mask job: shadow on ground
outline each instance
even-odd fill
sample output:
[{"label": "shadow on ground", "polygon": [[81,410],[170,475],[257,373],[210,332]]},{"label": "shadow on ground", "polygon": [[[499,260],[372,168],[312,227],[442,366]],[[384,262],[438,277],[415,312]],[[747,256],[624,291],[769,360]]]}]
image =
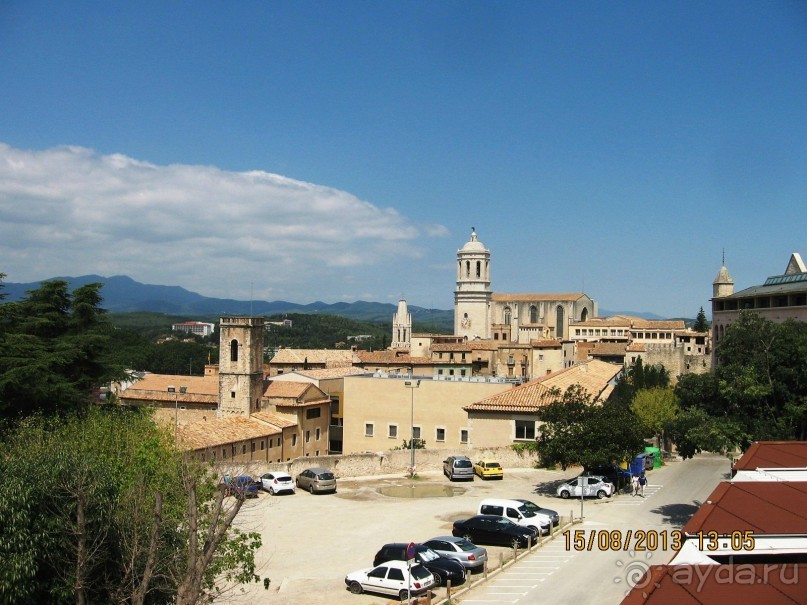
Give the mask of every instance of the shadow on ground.
[{"label": "shadow on ground", "polygon": [[553,481],[543,482],[535,485],[532,493],[547,497],[557,497],[557,490],[559,486],[569,481],[569,479],[559,479]]},{"label": "shadow on ground", "polygon": [[664,505],[651,510],[652,512],[663,516],[663,523],[678,526],[684,526],[700,507],[701,503],[695,500],[692,504],[688,504],[680,503]]}]

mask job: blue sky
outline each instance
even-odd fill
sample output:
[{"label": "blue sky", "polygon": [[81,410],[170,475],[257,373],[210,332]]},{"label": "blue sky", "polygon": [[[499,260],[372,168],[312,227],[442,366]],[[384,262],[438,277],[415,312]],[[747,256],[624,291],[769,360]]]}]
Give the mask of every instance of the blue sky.
[{"label": "blue sky", "polygon": [[46,2],[5,0],[0,5],[0,267],[10,282],[34,281],[57,275],[124,274],[146,283],[180,285],[208,296],[305,302],[371,300],[452,308],[455,256],[473,227],[492,254],[492,288],[498,292],[587,292],[605,309],[655,312],[663,316],[694,316],[708,302],[723,252],[738,289],[783,271],[792,252],[807,254],[804,213],[807,194],[807,3],[794,1],[638,3],[462,2]]}]

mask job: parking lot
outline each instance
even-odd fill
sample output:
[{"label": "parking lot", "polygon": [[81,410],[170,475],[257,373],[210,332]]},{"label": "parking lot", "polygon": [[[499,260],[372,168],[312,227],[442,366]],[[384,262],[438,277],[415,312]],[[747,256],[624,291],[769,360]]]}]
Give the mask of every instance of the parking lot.
[{"label": "parking lot", "polygon": [[[261,581],[228,596],[228,602],[264,604],[294,603],[367,605],[395,600],[390,597],[370,594],[354,595],[347,591],[344,582],[345,573],[372,566],[374,554],[387,542],[420,542],[436,536],[450,534],[453,521],[474,515],[481,499],[492,497],[525,498],[557,511],[567,521],[573,509],[578,513],[580,507],[574,502],[554,497],[555,488],[561,480],[577,475],[580,469],[574,468],[564,472],[529,469],[505,469],[504,480],[483,481],[477,477],[473,482],[450,482],[438,472],[428,472],[413,480],[403,477],[376,477],[360,479],[340,480],[337,494],[314,495],[298,490],[296,494],[272,496],[262,492],[258,498],[246,502],[236,524],[243,530],[260,532],[264,544],[256,556],[259,577],[271,579],[267,590]],[[500,557],[511,557],[512,551],[503,547],[487,546],[491,567],[499,566]],[[409,497],[414,486],[417,493],[433,493],[431,497]],[[608,503],[604,501],[588,500],[594,507]],[[441,587],[435,594],[440,597],[446,593]]]}]

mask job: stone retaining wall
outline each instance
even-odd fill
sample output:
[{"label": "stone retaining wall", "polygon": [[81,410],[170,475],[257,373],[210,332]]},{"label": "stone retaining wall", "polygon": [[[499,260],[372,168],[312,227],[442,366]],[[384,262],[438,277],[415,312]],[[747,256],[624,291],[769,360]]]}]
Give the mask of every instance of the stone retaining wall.
[{"label": "stone retaining wall", "polygon": [[[304,469],[315,466],[331,469],[338,478],[348,478],[377,475],[396,474],[406,474],[410,465],[411,455],[410,450],[394,450],[385,452],[303,457],[284,463],[245,463],[241,472],[258,477],[269,470],[281,470],[295,476]],[[530,452],[518,453],[509,446],[501,447],[457,450],[443,449],[415,449],[415,466],[418,471],[442,471],[442,461],[452,454],[466,455],[473,461],[483,458],[491,458],[497,460],[505,470],[509,468],[534,468],[538,459],[536,455]]]}]

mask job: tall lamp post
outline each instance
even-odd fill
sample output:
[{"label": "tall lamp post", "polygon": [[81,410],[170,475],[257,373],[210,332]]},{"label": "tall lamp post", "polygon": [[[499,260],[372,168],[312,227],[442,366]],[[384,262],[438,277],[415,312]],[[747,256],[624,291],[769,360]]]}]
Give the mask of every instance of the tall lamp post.
[{"label": "tall lamp post", "polygon": [[410,474],[414,474],[415,470],[415,458],[414,435],[414,389],[419,388],[421,380],[408,380],[404,382],[406,388],[410,389],[411,399],[410,408],[411,412],[410,419]]}]

